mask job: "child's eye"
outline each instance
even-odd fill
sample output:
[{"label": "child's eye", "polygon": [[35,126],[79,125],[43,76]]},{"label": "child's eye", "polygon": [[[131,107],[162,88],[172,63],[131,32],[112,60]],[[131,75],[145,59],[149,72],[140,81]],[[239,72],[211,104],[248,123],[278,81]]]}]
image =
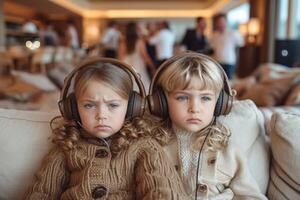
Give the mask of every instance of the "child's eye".
[{"label": "child's eye", "polygon": [[110,103],[108,106],[111,108],[116,108],[120,106],[119,104],[115,103]]},{"label": "child's eye", "polygon": [[188,96],[183,96],[185,95],[176,97],[176,100],[180,101],[184,101],[188,100]]},{"label": "child's eye", "polygon": [[85,103],[83,106],[84,108],[89,109],[94,108],[96,106],[94,104],[90,103]]},{"label": "child's eye", "polygon": [[201,97],[201,100],[204,101],[211,101],[212,99],[212,98],[208,96],[205,96]]}]

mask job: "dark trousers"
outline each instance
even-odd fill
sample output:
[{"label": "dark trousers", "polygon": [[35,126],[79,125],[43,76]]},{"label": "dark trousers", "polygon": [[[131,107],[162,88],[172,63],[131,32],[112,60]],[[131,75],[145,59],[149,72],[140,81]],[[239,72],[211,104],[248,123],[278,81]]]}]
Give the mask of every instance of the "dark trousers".
[{"label": "dark trousers", "polygon": [[106,49],[104,52],[104,56],[107,57],[112,58],[116,58],[117,56],[116,50],[112,49]]},{"label": "dark trousers", "polygon": [[221,65],[225,72],[228,78],[228,79],[232,79],[233,75],[235,71],[235,65],[225,64],[221,64]]}]

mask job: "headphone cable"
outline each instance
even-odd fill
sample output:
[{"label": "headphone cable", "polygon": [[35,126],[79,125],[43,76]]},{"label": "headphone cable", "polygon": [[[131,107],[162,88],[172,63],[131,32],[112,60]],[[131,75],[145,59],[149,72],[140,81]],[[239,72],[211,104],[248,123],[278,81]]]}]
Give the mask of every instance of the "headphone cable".
[{"label": "headphone cable", "polygon": [[[199,169],[201,154],[202,151],[205,143],[206,143],[206,140],[210,134],[210,130],[206,135],[204,140],[199,151],[198,159],[197,164],[196,179],[196,185],[195,196],[195,200],[197,200],[198,183]],[[213,125],[216,121],[216,117],[215,117],[212,123]]]}]

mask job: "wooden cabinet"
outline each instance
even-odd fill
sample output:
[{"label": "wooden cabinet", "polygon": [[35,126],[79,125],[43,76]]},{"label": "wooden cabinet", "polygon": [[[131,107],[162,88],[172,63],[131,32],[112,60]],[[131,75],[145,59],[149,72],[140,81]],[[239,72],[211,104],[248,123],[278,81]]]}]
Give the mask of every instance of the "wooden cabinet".
[{"label": "wooden cabinet", "polygon": [[27,33],[22,30],[23,23],[17,21],[7,20],[7,19],[5,20],[6,46],[17,45],[25,45],[26,41],[31,40],[29,41],[37,40],[39,39],[39,35],[36,33]]},{"label": "wooden cabinet", "polygon": [[251,75],[251,74],[258,66],[260,62],[260,47],[256,45],[250,45],[248,44],[238,50],[238,57],[236,73],[238,77],[238,78],[242,78]]}]

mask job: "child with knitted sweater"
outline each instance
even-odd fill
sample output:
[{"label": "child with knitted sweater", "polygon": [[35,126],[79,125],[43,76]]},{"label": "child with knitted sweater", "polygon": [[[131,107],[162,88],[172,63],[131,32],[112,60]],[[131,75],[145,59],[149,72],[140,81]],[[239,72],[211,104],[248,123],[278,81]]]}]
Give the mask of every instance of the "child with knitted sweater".
[{"label": "child with knitted sweater", "polygon": [[[165,162],[166,155],[159,143],[160,140],[151,136],[150,123],[142,117],[145,93],[142,83],[133,68],[114,59],[104,58],[96,58],[87,61],[77,68],[66,78],[59,105],[62,117],[54,118],[51,123],[53,134],[54,147],[43,160],[41,167],[36,174],[34,183],[27,194],[26,199],[54,199],[72,200],[81,199],[120,199],[124,200],[141,199],[185,199],[183,187],[174,167]],[[132,76],[139,87],[140,93],[133,91],[133,85]]]},{"label": "child with knitted sweater", "polygon": [[260,199],[265,200],[266,198],[259,190],[257,184],[250,173],[244,155],[229,142],[230,136],[230,131],[224,126],[215,120],[220,115],[224,115],[229,113],[233,99],[233,92],[230,87],[226,75],[219,64],[209,57],[196,53],[188,52],[176,56],[168,60],[159,67],[151,83],[148,99],[151,113],[156,116],[161,118],[161,123],[154,131],[169,134],[169,140],[165,146],[165,150],[168,155],[169,161],[175,165],[182,180],[186,191],[190,199],[228,200],[235,199]]}]

